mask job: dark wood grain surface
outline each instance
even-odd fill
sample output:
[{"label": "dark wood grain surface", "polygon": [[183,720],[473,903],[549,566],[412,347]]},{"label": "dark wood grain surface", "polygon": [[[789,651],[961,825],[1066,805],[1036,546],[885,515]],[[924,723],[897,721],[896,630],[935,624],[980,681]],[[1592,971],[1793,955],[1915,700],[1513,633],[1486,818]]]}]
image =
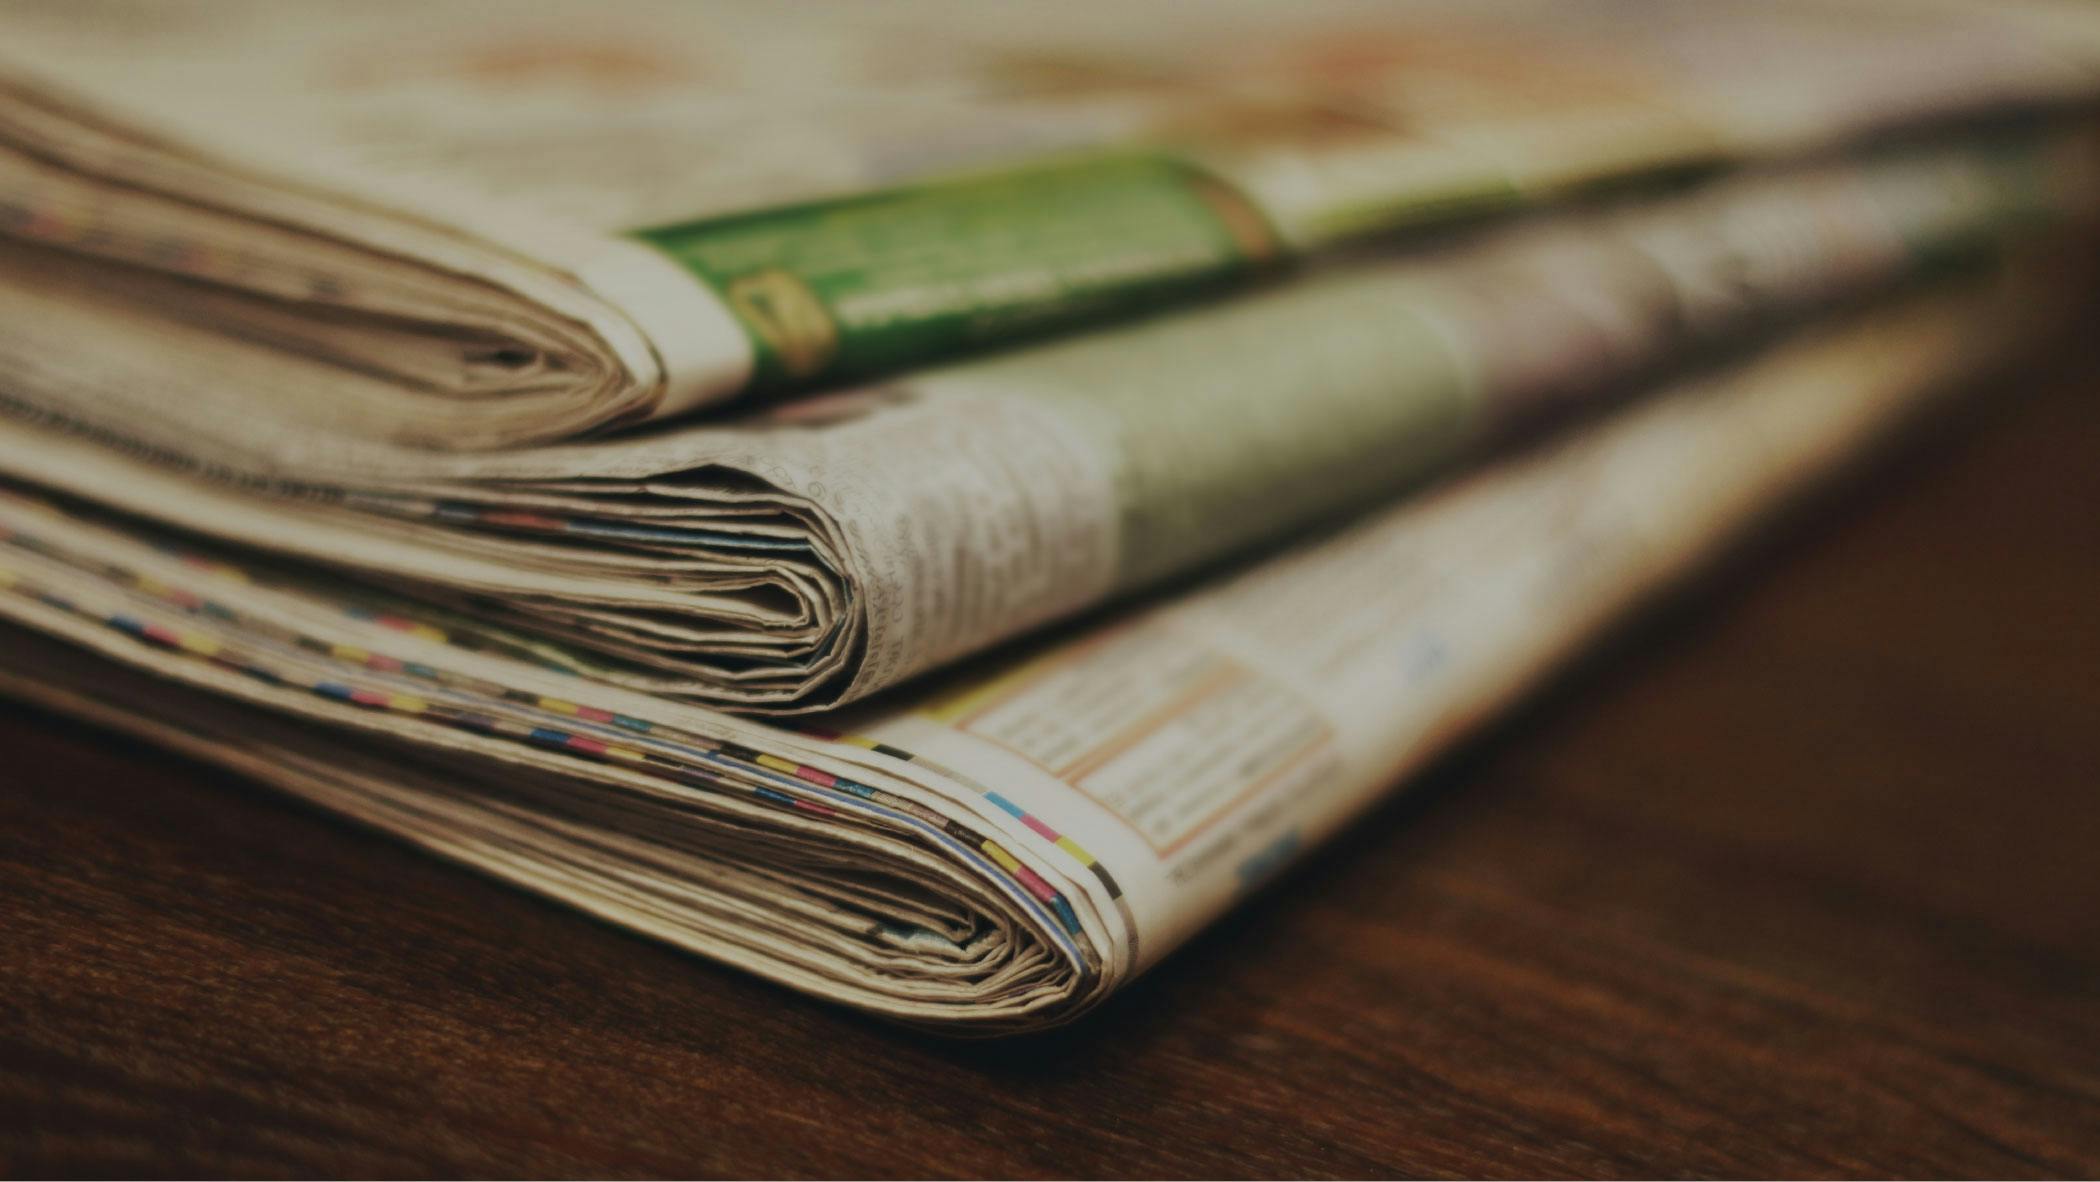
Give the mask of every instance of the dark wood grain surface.
[{"label": "dark wood grain surface", "polygon": [[292,805],[224,774],[25,709],[0,707],[0,1164],[7,1173],[1013,1175],[1749,1174],[2058,1175],[2100,1172],[2100,364],[2079,341],[2048,362],[1996,384],[1901,455],[1826,495],[1432,771],[1401,798],[1075,1029],[1026,1041],[962,1046],[887,1027],[622,934]]}]

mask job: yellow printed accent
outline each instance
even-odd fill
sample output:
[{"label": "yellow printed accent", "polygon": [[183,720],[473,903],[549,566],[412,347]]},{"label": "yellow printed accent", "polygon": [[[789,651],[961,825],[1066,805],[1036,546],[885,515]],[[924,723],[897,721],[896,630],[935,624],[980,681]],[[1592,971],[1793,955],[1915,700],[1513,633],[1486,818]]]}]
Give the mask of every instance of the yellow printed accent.
[{"label": "yellow printed accent", "polygon": [[331,648],[330,655],[336,659],[347,662],[362,664],[369,660],[371,654],[366,650],[353,646],[342,644],[337,644]]},{"label": "yellow printed accent", "polygon": [[1082,866],[1090,867],[1095,864],[1095,859],[1076,843],[1069,838],[1060,836],[1055,842],[1056,846],[1080,862]]},{"label": "yellow printed accent", "polygon": [[1069,649],[1047,653],[1025,661],[1007,671],[977,685],[960,690],[954,696],[932,702],[920,708],[918,713],[935,721],[951,725],[1009,696],[1050,669],[1073,659],[1075,652]]},{"label": "yellow printed accent", "polygon": [[607,746],[602,753],[607,757],[629,762],[644,762],[644,753],[638,749],[621,746]]},{"label": "yellow printed accent", "polygon": [[410,634],[423,638],[443,643],[449,641],[448,633],[434,626],[426,624],[417,624],[409,629]]},{"label": "yellow printed accent", "polygon": [[797,775],[800,770],[800,765],[768,754],[758,754],[755,762],[764,767],[790,775]]},{"label": "yellow printed accent", "polygon": [[981,845],[984,852],[1009,873],[1017,873],[1021,868],[1021,864],[1010,854],[994,842],[987,840]]},{"label": "yellow printed accent", "polygon": [[836,741],[849,745],[872,750],[879,745],[877,740],[864,736],[853,735],[849,736],[840,736]]},{"label": "yellow printed accent", "polygon": [[184,650],[207,658],[215,656],[221,651],[221,645],[213,637],[198,633],[187,633],[178,636],[178,646]]},{"label": "yellow printed accent", "polygon": [[572,716],[578,714],[580,708],[577,704],[562,700],[543,697],[538,700],[538,705],[542,708],[560,714]]},{"label": "yellow printed accent", "polygon": [[980,707],[1002,697],[1027,679],[1035,670],[1030,666],[1024,666],[944,700],[934,702],[921,709],[920,713],[938,722],[951,723],[977,711]]},{"label": "yellow printed accent", "polygon": [[410,713],[420,713],[428,709],[429,703],[425,700],[414,697],[402,695],[396,695],[390,699],[390,704],[394,709]]}]

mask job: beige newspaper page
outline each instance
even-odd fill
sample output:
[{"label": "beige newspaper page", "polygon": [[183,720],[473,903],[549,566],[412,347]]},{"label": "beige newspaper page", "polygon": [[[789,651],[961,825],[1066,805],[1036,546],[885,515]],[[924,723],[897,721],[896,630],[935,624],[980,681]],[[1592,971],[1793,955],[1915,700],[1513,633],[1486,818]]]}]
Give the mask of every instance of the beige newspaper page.
[{"label": "beige newspaper page", "polygon": [[249,0],[204,4],[13,2],[0,14],[0,235],[96,262],[123,279],[180,278],[187,297],[160,309],[262,346],[328,362],[318,388],[290,391],[356,434],[440,450],[508,447],[681,414],[744,391],[833,387],[1058,329],[1123,319],[1270,276],[1281,266],[1384,233],[1572,198],[1598,185],[1809,153],[1906,127],[2100,99],[2100,19],[2077,3],[1593,4],[1206,3],[1200,21],[1165,0],[1062,3],[1053,19],[981,4],[380,3],[304,6]]},{"label": "beige newspaper page", "polygon": [[2100,207],[2092,135],[2076,125],[1911,147],[1721,183],[1624,207],[1502,230],[1430,255],[1373,261],[1211,307],[801,402],[739,420],[611,441],[469,456],[416,452],[363,440],[274,404],[277,393],[325,388],[306,358],[219,349],[213,327],[167,323],[138,291],[113,291],[44,255],[0,271],[0,472],[232,541],[322,562],[458,608],[477,626],[531,633],[542,659],[627,687],[745,711],[802,712],[851,701],[1117,595],[1130,593],[1415,486],[1511,432],[1643,387],[1661,367],[2074,224]]},{"label": "beige newspaper page", "polygon": [[6,632],[5,688],[172,742],[594,914],[846,1004],[946,1029],[995,1033],[1065,1020],[1142,970],[1527,686],[1605,623],[1683,572],[1763,508],[2053,318],[2063,290],[2035,278],[1939,291],[1797,341],[1253,565],[925,686],[789,730],[632,692],[550,668],[492,636],[452,633],[415,604],[92,511],[15,493],[0,499],[0,615],[63,644]]}]

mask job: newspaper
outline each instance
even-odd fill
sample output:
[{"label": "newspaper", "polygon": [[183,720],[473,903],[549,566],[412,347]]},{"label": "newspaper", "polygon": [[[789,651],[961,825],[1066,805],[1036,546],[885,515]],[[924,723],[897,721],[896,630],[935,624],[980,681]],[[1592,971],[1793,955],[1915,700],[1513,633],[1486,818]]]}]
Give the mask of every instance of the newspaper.
[{"label": "newspaper", "polygon": [[1793,0],[1778,4],[1252,4],[1074,3],[1037,22],[992,5],[568,5],[0,3],[0,689],[147,735],[626,926],[844,1003],[939,1028],[998,1034],[1069,1019],[1142,971],[1774,499],[2052,320],[2069,283],[2037,259],[2086,251],[2100,198],[2100,20],[2076,4]]},{"label": "newspaper", "polygon": [[2041,272],[2026,270],[1920,293],[1677,384],[1667,393],[1219,578],[844,712],[779,726],[624,690],[566,673],[409,607],[374,605],[364,588],[22,488],[0,498],[0,691],[144,734],[626,927],[848,1005],[948,1031],[995,1034],[1068,1020],[1142,971],[1528,685],[1603,624],[1693,565],[1746,520],[2058,317],[2064,291]]},{"label": "newspaper", "polygon": [[1500,4],[1205,3],[1199,20],[1168,0],[1060,3],[1054,15],[979,4],[506,4],[376,2],[318,7],[249,0],[172,4],[9,0],[0,14],[0,235],[93,264],[156,294],[159,314],[208,325],[253,348],[317,360],[276,402],[356,436],[441,449],[509,447],[683,414],[745,391],[832,386],[1077,324],[1124,318],[1263,278],[1397,232],[1554,202],[1603,188],[1812,154],[1901,130],[2090,102],[2100,95],[2100,19],[2084,4],[1883,2]]},{"label": "newspaper", "polygon": [[1640,386],[1689,357],[2075,227],[2100,208],[2095,134],[2077,119],[1892,146],[1495,229],[1440,249],[1398,252],[1204,308],[798,401],[751,416],[600,442],[475,455],[406,450],[279,411],[282,403],[319,402],[339,378],[308,357],[227,349],[223,332],[161,315],[182,294],[111,283],[53,253],[0,247],[0,473],[242,544],[334,566],[416,600],[452,606],[455,626],[532,648],[538,659],[629,688],[747,712],[800,713],[845,704],[1092,606],[1284,538],[1423,482],[1466,456]]}]

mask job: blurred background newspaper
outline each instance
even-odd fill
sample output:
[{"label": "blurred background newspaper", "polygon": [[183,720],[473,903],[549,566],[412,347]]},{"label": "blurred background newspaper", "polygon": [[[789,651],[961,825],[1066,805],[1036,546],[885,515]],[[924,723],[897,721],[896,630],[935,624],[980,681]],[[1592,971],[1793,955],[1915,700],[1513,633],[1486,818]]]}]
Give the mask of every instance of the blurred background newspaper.
[{"label": "blurred background newspaper", "polygon": [[2086,292],[2100,184],[2100,18],[2075,5],[1817,2],[1603,4],[1060,6],[1055,22],[996,6],[0,4],[0,688],[186,750],[623,925],[848,1004],[945,1029],[1000,1033],[1067,1019],[1139,972],[1782,497],[2059,325]]}]

